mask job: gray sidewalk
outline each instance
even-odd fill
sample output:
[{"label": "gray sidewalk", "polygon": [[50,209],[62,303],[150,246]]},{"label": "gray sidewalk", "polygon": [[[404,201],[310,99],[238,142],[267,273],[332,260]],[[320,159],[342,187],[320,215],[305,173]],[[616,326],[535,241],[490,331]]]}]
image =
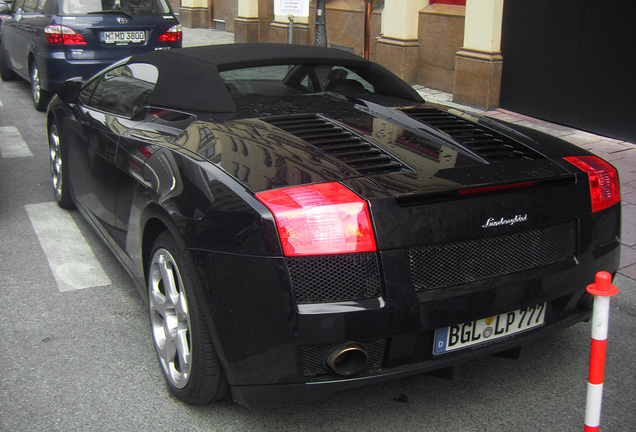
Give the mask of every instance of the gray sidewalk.
[{"label": "gray sidewalk", "polygon": [[[619,279],[616,283],[620,290],[622,282],[634,288],[629,295],[636,295],[636,144],[604,137],[568,127],[555,124],[502,109],[485,112],[477,109],[454,104],[450,94],[427,88],[416,84],[414,88],[428,101],[456,107],[465,110],[479,113],[494,118],[515,123],[542,131],[578,145],[611,162],[619,171],[621,186],[621,195],[623,208],[622,221],[622,250],[620,274],[628,279],[623,281]],[[234,43],[234,33],[212,29],[190,28],[184,28],[184,46],[192,46],[230,43]]]},{"label": "gray sidewalk", "polygon": [[195,28],[191,28],[183,27],[183,47],[216,44],[221,44],[234,43],[234,33],[223,31],[213,29]]}]

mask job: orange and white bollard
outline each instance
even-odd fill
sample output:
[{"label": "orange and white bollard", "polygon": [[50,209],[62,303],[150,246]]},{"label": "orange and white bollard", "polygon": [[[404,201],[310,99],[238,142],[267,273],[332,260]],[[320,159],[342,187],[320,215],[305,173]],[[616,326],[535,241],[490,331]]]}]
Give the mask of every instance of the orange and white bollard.
[{"label": "orange and white bollard", "polygon": [[585,432],[599,431],[604,376],[609,317],[610,298],[619,292],[618,288],[612,285],[612,277],[610,273],[602,271],[597,273],[594,284],[588,285],[587,291],[594,296],[592,327],[592,333],[589,374],[588,381],[585,421]]}]

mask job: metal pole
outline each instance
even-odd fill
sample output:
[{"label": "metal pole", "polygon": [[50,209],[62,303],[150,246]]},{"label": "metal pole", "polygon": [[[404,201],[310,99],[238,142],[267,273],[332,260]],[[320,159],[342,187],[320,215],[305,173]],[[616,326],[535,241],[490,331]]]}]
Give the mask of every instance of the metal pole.
[{"label": "metal pole", "polygon": [[370,33],[371,31],[370,26],[371,16],[373,9],[373,0],[364,0],[365,2],[364,28],[364,40],[363,55],[365,59],[369,60],[370,44]]},{"label": "metal pole", "polygon": [[292,14],[288,15],[289,22],[288,37],[288,44],[293,44],[293,39],[294,19],[294,15],[290,15]]},{"label": "metal pole", "polygon": [[327,47],[326,17],[325,4],[325,0],[316,0],[316,13],[315,36],[315,46]]}]

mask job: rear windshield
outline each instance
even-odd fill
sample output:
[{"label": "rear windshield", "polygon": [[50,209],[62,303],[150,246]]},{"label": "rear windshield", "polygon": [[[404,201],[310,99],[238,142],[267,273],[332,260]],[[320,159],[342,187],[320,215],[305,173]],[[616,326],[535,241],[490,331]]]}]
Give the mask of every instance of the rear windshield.
[{"label": "rear windshield", "polygon": [[171,13],[166,0],[60,0],[60,7],[62,15],[69,15],[106,14],[117,12],[123,12],[124,15],[134,16],[147,15],[161,15]]},{"label": "rear windshield", "polygon": [[362,95],[374,92],[374,86],[352,70],[341,66],[325,65],[314,65],[310,66],[302,65],[282,65],[278,66],[264,66],[223,71],[219,73],[232,96],[260,95],[278,97],[298,95],[304,95],[329,92],[351,95]]}]

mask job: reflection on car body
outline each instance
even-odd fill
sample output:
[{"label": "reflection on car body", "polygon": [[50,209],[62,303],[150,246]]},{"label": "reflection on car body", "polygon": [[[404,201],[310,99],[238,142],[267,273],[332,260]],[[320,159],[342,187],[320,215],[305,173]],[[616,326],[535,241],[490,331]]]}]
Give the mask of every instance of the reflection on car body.
[{"label": "reflection on car body", "polygon": [[[616,170],[610,164],[582,149],[539,132],[426,103],[411,87],[382,67],[342,51],[314,47],[241,44],[189,48],[131,56],[83,84],[77,80],[63,84],[47,113],[53,184],[59,206],[77,207],[125,266],[148,302],[153,340],[169,390],[185,402],[197,404],[220,400],[230,393],[235,401],[248,407],[267,407],[320,399],[342,389],[440,369],[453,369],[478,356],[514,350],[551,332],[589,318],[591,302],[585,289],[599,269],[615,273],[619,260],[620,195]],[[107,182],[88,160],[92,158],[107,166]]]}]

